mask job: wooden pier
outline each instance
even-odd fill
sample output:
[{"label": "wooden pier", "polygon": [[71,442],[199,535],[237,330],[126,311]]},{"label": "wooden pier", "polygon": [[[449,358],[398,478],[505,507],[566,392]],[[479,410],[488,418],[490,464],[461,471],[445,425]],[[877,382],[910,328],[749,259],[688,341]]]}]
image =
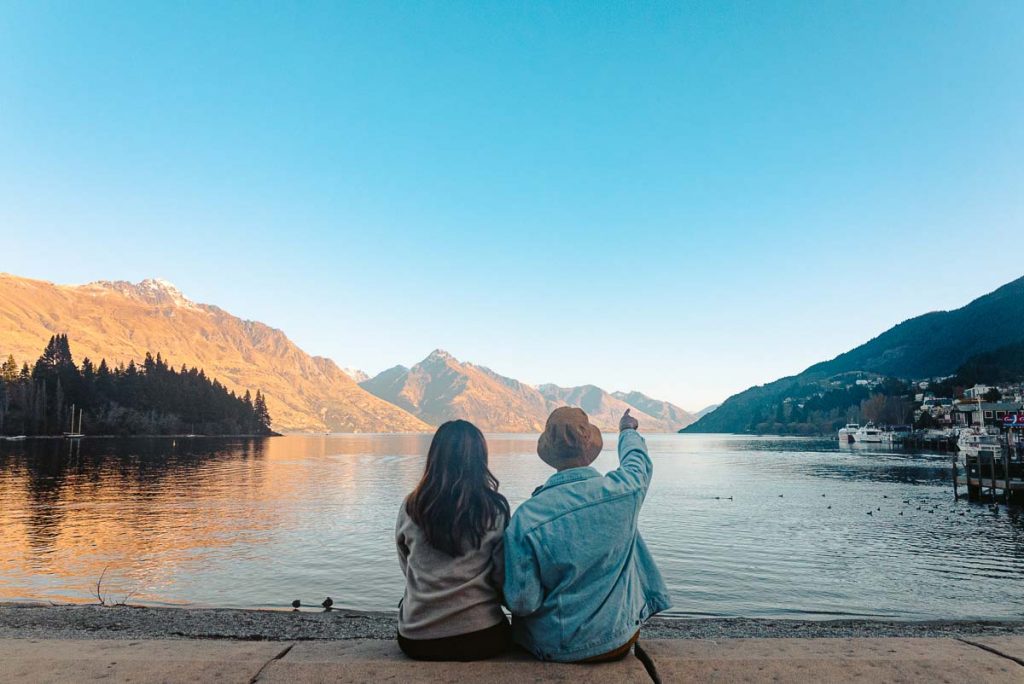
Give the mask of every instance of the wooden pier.
[{"label": "wooden pier", "polygon": [[906,449],[945,452],[954,452],[958,449],[956,436],[941,435],[932,435],[917,433],[912,433],[901,439],[898,443]]},{"label": "wooden pier", "polygon": [[966,456],[965,474],[957,476],[955,483],[966,487],[969,501],[979,501],[985,498],[996,501],[1024,503],[1024,463],[1019,460],[1012,460],[1008,454],[982,454],[978,456]]}]

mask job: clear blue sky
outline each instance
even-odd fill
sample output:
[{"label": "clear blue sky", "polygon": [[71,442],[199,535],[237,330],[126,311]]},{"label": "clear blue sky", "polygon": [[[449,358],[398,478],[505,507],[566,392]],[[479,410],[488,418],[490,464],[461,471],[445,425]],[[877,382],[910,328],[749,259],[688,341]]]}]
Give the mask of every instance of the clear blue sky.
[{"label": "clear blue sky", "polygon": [[611,389],[637,389],[693,409],[845,351],[908,316],[958,305],[1024,273],[1024,2],[523,3],[7,2],[0,8],[0,270],[66,283],[159,276],[171,280],[192,297],[283,329],[306,350],[373,372],[397,363],[412,364],[437,346],[528,382],[593,383]]}]

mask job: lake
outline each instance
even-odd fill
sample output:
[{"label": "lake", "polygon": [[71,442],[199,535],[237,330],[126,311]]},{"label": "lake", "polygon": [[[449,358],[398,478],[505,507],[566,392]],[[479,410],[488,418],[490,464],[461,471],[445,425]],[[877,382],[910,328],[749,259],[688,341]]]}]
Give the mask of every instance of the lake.
[{"label": "lake", "polygon": [[[39,600],[86,602],[95,600],[96,583],[107,600],[156,605],[286,608],[294,598],[315,607],[329,594],[341,608],[394,610],[404,587],[392,540],[398,506],[420,477],[430,435],[333,435],[246,439],[87,439],[75,444],[54,439],[0,444],[0,601]],[[1024,617],[1024,519],[1020,509],[954,502],[949,457],[875,450],[853,451],[829,440],[713,435],[648,435],[656,475],[641,517],[641,530],[662,570],[675,603],[671,615],[818,618],[987,619]],[[491,467],[514,508],[553,472],[535,456],[535,435],[490,435]],[[617,466],[615,453],[606,449],[595,465],[604,472]],[[615,435],[605,436],[606,446],[615,446]]]}]

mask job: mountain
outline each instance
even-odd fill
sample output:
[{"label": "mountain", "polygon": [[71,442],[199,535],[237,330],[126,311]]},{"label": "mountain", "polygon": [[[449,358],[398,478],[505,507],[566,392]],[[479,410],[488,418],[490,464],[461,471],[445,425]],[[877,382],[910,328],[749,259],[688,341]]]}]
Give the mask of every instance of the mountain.
[{"label": "mountain", "polygon": [[362,370],[349,367],[340,368],[345,374],[358,383],[368,380],[370,376]]},{"label": "mountain", "polygon": [[1024,339],[1024,276],[955,310],[927,313],[899,324],[866,343],[829,361],[817,364],[804,372],[828,375],[852,371],[868,371],[890,376],[909,378],[925,378],[951,374],[970,357]]},{"label": "mountain", "polygon": [[745,432],[789,398],[797,399],[825,393],[829,387],[844,384],[835,380],[842,375],[860,373],[908,379],[921,379],[951,375],[970,358],[1024,339],[1024,278],[1020,278],[955,310],[932,312],[904,321],[867,342],[830,360],[813,365],[798,375],[786,377],[768,384],[751,388],[729,398],[717,409],[686,428],[686,432]]},{"label": "mountain", "polygon": [[545,401],[535,389],[482,367],[460,362],[443,350],[436,350],[411,368],[399,366],[386,370],[360,385],[370,393],[403,409],[434,426],[455,418],[462,418],[472,422],[485,432],[542,432],[547,415]]},{"label": "mountain", "polygon": [[[644,409],[606,392],[600,388],[593,385],[565,388],[550,384],[543,384],[538,389],[549,402],[551,407],[565,405],[581,407],[590,417],[592,422],[603,430],[614,431],[618,429],[619,420],[626,409],[632,409],[631,414],[637,418],[643,430],[651,432],[674,432],[689,421],[688,415],[682,422],[651,414]],[[656,407],[659,412],[667,410],[659,405],[666,403],[648,399],[651,407]],[[625,396],[637,395],[646,399],[643,394],[631,393]]]},{"label": "mountain", "polygon": [[613,392],[611,396],[630,405],[630,406],[658,419],[663,423],[673,427],[677,430],[687,426],[697,420],[696,416],[669,402],[651,398],[637,391],[627,393],[621,392]]},{"label": "mountain", "polygon": [[942,382],[933,384],[928,390],[935,392],[937,396],[951,396],[957,388],[968,388],[978,384],[996,385],[1002,383],[1012,383],[1024,380],[1024,339],[994,350],[975,355],[958,368],[956,374]]},{"label": "mountain", "polygon": [[[437,350],[411,368],[396,366],[360,384],[364,389],[433,425],[456,418],[468,419],[486,432],[542,432],[548,415],[556,406],[569,405],[581,407],[588,413],[595,424],[606,430],[617,430],[619,417],[631,405],[592,385],[573,388],[564,388],[553,385],[532,386],[499,374],[488,368],[459,360],[442,350]],[[658,416],[649,415],[637,406],[633,412],[646,430],[657,432],[675,431],[688,422],[688,415],[677,407],[643,397],[660,412]]]},{"label": "mountain", "polygon": [[718,408],[721,404],[712,404],[700,410],[693,414],[696,420],[698,420],[709,414]]},{"label": "mountain", "polygon": [[275,429],[283,431],[424,431],[430,428],[423,421],[363,390],[330,359],[307,355],[281,332],[262,323],[243,320],[215,306],[193,302],[167,281],[148,280],[135,284],[122,281],[104,281],[71,287],[0,273],[0,355],[14,354],[19,363],[36,359],[52,334],[67,333],[77,361],[87,356],[97,362],[102,358],[113,364],[141,361],[147,352],[160,353],[171,365],[197,366],[235,392],[263,390]]}]

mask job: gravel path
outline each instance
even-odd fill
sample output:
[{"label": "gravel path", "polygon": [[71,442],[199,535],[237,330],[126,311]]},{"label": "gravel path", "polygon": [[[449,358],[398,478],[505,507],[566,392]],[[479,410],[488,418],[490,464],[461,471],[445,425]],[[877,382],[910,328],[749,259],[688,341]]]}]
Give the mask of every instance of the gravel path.
[{"label": "gravel path", "polygon": [[[89,639],[218,638],[286,641],[301,640],[392,639],[396,630],[396,615],[392,613],[371,613],[346,610],[296,612],[255,610],[37,605],[33,604],[0,604],[0,638]],[[751,619],[656,619],[644,626],[643,637],[650,639],[679,639],[853,637],[920,637],[1024,634],[1024,620],[1012,622],[949,621],[909,622],[854,620],[820,621]]]}]

